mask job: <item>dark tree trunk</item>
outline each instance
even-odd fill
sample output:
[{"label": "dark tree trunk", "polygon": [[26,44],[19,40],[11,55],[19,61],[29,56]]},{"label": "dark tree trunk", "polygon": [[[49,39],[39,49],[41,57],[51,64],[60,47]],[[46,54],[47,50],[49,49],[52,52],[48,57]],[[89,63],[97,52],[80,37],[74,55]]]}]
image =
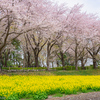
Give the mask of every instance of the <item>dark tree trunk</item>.
[{"label": "dark tree trunk", "polygon": [[47,52],[47,70],[49,70],[49,59],[50,55],[48,51]]},{"label": "dark tree trunk", "polygon": [[47,56],[47,70],[49,70],[49,56]]},{"label": "dark tree trunk", "polygon": [[95,47],[93,47],[93,51],[90,51],[87,47],[87,50],[92,57],[93,61],[93,69],[96,69],[97,67],[97,61],[96,57],[98,54],[100,50],[100,48],[99,46],[97,50],[95,50]]},{"label": "dark tree trunk", "polygon": [[79,60],[81,60],[81,67],[84,71],[85,69],[84,61],[83,57]]},{"label": "dark tree trunk", "polygon": [[78,70],[78,67],[77,60],[75,60],[75,69]]},{"label": "dark tree trunk", "polygon": [[2,72],[2,66],[0,64],[0,72]]},{"label": "dark tree trunk", "polygon": [[27,53],[28,57],[27,62],[29,68],[31,64],[30,63],[30,55],[29,50]]},{"label": "dark tree trunk", "polygon": [[[42,39],[41,34],[38,34],[38,42],[37,39],[36,40],[35,35],[33,33],[30,37],[32,38],[33,42],[34,43],[36,47],[33,47],[32,42],[32,40],[31,42],[28,34],[27,33],[26,38],[27,36],[26,41],[27,39],[34,53],[35,63],[35,67],[39,67],[38,58],[40,52],[44,46],[47,42],[47,40],[40,46],[41,41],[42,43],[43,37]],[[40,31],[39,33],[41,33]],[[37,31],[37,33],[38,33],[38,32]]]},{"label": "dark tree trunk", "polygon": [[59,67],[59,61],[56,61],[57,67]]},{"label": "dark tree trunk", "polygon": [[64,56],[63,52],[60,51],[61,59],[63,70],[65,70],[65,67]]},{"label": "dark tree trunk", "polygon": [[7,63],[9,58],[10,50],[10,49],[6,50],[5,49],[4,56],[5,59],[4,66],[7,67]]},{"label": "dark tree trunk", "polygon": [[39,67],[38,58],[38,54],[34,53],[35,59],[35,67]]},{"label": "dark tree trunk", "polygon": [[50,44],[48,42],[47,44],[47,70],[49,70],[49,62],[50,52],[49,48]]},{"label": "dark tree trunk", "polygon": [[76,44],[75,53],[75,69],[78,70],[78,62],[77,51],[77,46]]},{"label": "dark tree trunk", "polygon": [[93,69],[96,69],[97,67],[97,62],[95,58],[93,58]]},{"label": "dark tree trunk", "polygon": [[93,48],[93,57],[92,55],[93,59],[93,69],[96,69],[97,67],[97,59],[96,61],[97,51],[96,53],[95,48]]},{"label": "dark tree trunk", "polygon": [[0,73],[2,70],[2,56],[0,52]]},{"label": "dark tree trunk", "polygon": [[5,61],[4,66],[7,67],[7,65],[8,57],[6,56],[8,56],[5,52]]},{"label": "dark tree trunk", "polygon": [[7,59],[5,59],[5,65],[3,66],[7,67]]}]

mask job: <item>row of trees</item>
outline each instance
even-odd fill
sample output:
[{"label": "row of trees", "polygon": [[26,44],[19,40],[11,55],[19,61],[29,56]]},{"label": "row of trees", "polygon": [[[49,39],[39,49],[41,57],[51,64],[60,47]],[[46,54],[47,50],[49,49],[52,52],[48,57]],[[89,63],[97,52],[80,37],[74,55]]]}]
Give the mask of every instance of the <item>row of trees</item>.
[{"label": "row of trees", "polygon": [[[84,69],[85,63],[87,62],[87,58],[89,58],[93,59],[93,68],[95,69],[97,65],[97,62],[100,61],[100,18],[93,14],[88,14],[85,12],[81,12],[82,5],[75,5],[74,7],[70,8],[69,8],[65,5],[58,5],[53,3],[53,2],[46,0],[0,0],[0,64],[7,66],[7,61],[13,61],[13,63],[21,65],[19,64],[23,63],[25,67],[26,66],[32,66],[34,63],[36,67],[40,66],[39,62],[40,62],[45,66],[46,64],[48,71],[50,62],[52,62],[56,61],[58,66],[60,61],[63,67],[66,64],[71,64],[75,65],[76,70],[78,70],[78,62],[80,59],[82,68]],[[14,58],[15,54],[16,55],[18,56]]]}]

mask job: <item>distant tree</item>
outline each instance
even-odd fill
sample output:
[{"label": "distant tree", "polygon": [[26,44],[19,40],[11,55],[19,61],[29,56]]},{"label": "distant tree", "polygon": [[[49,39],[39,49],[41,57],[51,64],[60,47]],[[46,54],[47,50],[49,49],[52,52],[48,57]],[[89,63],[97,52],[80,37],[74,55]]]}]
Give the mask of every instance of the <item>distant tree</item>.
[{"label": "distant tree", "polygon": [[15,0],[15,2],[12,0],[0,0],[0,62],[1,64],[2,57],[2,53],[6,46],[11,44],[11,42],[14,38],[15,39],[22,34],[30,30],[29,28],[25,30],[25,28],[23,31],[23,28],[20,28],[24,25],[25,26],[23,23],[24,20],[21,20],[26,18],[24,16],[24,18],[20,15],[22,15],[21,8],[20,4],[22,4],[17,0]]},{"label": "distant tree", "polygon": [[87,36],[87,40],[85,40],[89,43],[88,44],[86,48],[90,55],[93,60],[93,68],[96,69],[98,65],[97,65],[99,53],[100,51],[100,21],[98,17],[95,16],[91,18],[91,22],[89,28]]}]

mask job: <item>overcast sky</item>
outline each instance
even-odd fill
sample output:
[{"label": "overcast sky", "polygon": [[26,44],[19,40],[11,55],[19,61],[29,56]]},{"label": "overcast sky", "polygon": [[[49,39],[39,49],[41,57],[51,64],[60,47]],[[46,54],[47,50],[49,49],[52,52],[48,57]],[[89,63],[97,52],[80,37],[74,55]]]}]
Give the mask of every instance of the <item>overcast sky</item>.
[{"label": "overcast sky", "polygon": [[74,6],[76,4],[83,4],[83,6],[82,11],[86,11],[88,13],[92,13],[97,14],[100,18],[100,0],[51,0],[53,1],[60,4],[61,3],[65,3],[70,7]]}]

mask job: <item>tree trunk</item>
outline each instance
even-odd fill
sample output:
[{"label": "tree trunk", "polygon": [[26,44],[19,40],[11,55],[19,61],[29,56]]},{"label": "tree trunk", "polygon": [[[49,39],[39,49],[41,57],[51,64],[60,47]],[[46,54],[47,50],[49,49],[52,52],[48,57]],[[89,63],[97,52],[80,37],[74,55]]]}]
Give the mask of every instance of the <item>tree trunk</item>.
[{"label": "tree trunk", "polygon": [[75,69],[78,70],[78,62],[77,51],[77,45],[76,43],[75,54]]},{"label": "tree trunk", "polygon": [[0,73],[2,70],[2,55],[0,53]]},{"label": "tree trunk", "polygon": [[96,69],[97,67],[97,62],[95,58],[93,58],[93,69]]},{"label": "tree trunk", "polygon": [[52,61],[52,68],[54,68],[53,63]]},{"label": "tree trunk", "polygon": [[84,71],[85,69],[84,60],[82,56],[81,61],[81,67]]},{"label": "tree trunk", "polygon": [[28,57],[27,61],[28,65],[27,67],[30,67],[30,53],[28,52],[27,51]]},{"label": "tree trunk", "polygon": [[38,58],[36,56],[35,58],[35,67],[39,67],[38,62]]},{"label": "tree trunk", "polygon": [[47,70],[49,70],[49,56],[50,56],[48,52],[47,57]]},{"label": "tree trunk", "polygon": [[65,70],[65,67],[64,56],[63,52],[60,51],[61,59],[63,70]]},{"label": "tree trunk", "polygon": [[34,57],[35,55],[35,67],[39,67],[38,60],[38,54],[36,55],[35,53]]},{"label": "tree trunk", "polygon": [[59,66],[59,61],[56,61],[56,64],[58,68]]},{"label": "tree trunk", "polygon": [[23,66],[25,67],[29,66],[27,64],[27,55],[25,54],[27,54],[24,50],[24,55]]},{"label": "tree trunk", "polygon": [[7,67],[7,59],[5,57],[5,65],[3,66]]},{"label": "tree trunk", "polygon": [[97,62],[96,58],[97,54],[96,53],[95,48],[93,48],[93,57],[92,55],[93,59],[93,69],[96,69],[97,67]]},{"label": "tree trunk", "polygon": [[5,61],[4,66],[7,67],[7,65],[8,57],[6,56],[8,56],[5,52]]},{"label": "tree trunk", "polygon": [[50,53],[49,46],[50,46],[48,42],[47,44],[47,70],[49,71],[50,70],[49,67],[49,61]]},{"label": "tree trunk", "polygon": [[2,66],[0,64],[0,72],[2,72]]},{"label": "tree trunk", "polygon": [[75,69],[78,70],[78,67],[77,60],[75,60]]},{"label": "tree trunk", "polygon": [[10,50],[8,49],[9,50],[5,50],[4,55],[5,63],[4,61],[4,66],[7,67],[7,63],[9,58]]},{"label": "tree trunk", "polygon": [[95,50],[95,46],[94,45],[93,50],[92,52],[87,49],[89,53],[92,57],[93,61],[93,69],[96,69],[97,67],[97,61],[96,57],[98,53],[100,48],[97,49],[99,50]]}]

